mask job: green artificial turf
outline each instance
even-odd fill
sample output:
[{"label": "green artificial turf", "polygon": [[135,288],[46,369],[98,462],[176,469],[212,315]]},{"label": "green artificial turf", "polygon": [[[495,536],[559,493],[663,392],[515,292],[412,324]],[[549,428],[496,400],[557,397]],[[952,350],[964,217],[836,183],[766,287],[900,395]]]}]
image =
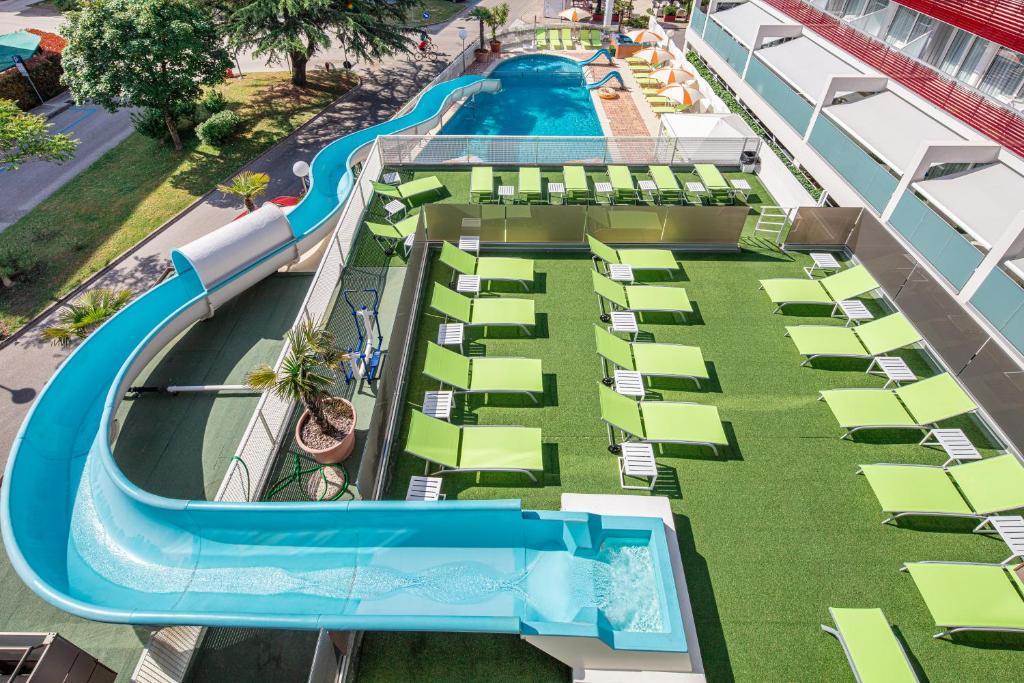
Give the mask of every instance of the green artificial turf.
[{"label": "green artificial turf", "polygon": [[[858,464],[881,462],[942,464],[945,455],[916,445],[917,432],[869,433],[852,442],[838,439],[842,431],[816,392],[825,388],[880,387],[884,380],[864,374],[865,362],[822,360],[816,368],[803,367],[792,341],[783,336],[785,324],[841,322],[827,318],[828,308],[802,308],[778,316],[757,282],[762,277],[800,277],[809,258],[751,249],[738,254],[682,254],[684,273],[669,285],[685,287],[697,310],[689,325],[656,318],[640,324],[646,340],[700,345],[713,375],[700,392],[689,383],[660,380],[654,385],[655,399],[696,401],[717,406],[734,447],[717,459],[707,448],[671,446],[660,451],[658,494],[670,497],[708,681],[852,681],[839,644],[819,630],[829,607],[882,607],[929,681],[1013,680],[1024,661],[1024,641],[1020,636],[965,635],[952,642],[931,639],[937,630],[910,577],[898,571],[902,562],[914,560],[1000,561],[1006,555],[1000,542],[971,534],[971,522],[908,520],[897,526],[881,526],[883,515],[865,479],[855,474]],[[542,428],[547,452],[543,482],[534,486],[522,474],[445,474],[444,490],[449,500],[521,498],[525,508],[558,509],[561,492],[649,495],[621,490],[598,410],[597,388],[600,372],[591,328],[598,320],[587,255],[533,252],[520,254],[537,259],[535,297],[538,314],[537,335],[528,338],[509,332],[473,333],[466,350],[470,355],[539,357],[543,362],[546,390],[542,408],[516,397],[475,397],[453,416],[457,423],[529,425]],[[474,636],[471,647],[453,647],[451,635],[367,633],[360,680],[512,680],[507,671],[528,670],[515,680],[564,681],[567,674],[541,653],[505,636]],[[436,383],[421,376],[426,342],[434,338],[440,317],[424,309],[408,385],[409,412]],[[410,476],[423,473],[423,462],[401,452],[405,427],[399,436],[390,497],[402,499]],[[945,426],[963,426],[980,446],[988,443],[969,419],[956,419]],[[904,352],[921,375],[932,373],[916,351]],[[429,278],[446,281],[451,273],[434,260]],[[510,285],[500,296],[525,296]]]}]

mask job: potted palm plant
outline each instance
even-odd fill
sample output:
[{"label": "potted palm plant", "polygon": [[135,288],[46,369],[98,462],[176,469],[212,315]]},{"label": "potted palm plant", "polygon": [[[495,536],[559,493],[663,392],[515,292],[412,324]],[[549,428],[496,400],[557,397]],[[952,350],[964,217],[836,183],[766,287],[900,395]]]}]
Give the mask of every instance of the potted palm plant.
[{"label": "potted palm plant", "polygon": [[670,4],[665,6],[663,10],[663,20],[666,22],[675,22],[679,11],[678,5]]},{"label": "potted palm plant", "polygon": [[510,12],[510,6],[506,1],[489,9],[487,18],[485,22],[490,29],[491,33],[490,47],[492,53],[496,54],[500,53],[502,43],[497,38],[497,31],[507,22]]},{"label": "potted palm plant", "polygon": [[335,336],[321,324],[307,320],[286,335],[289,350],[279,371],[265,364],[251,371],[246,377],[247,386],[257,391],[268,391],[286,400],[300,402],[305,409],[296,426],[295,437],[300,447],[322,464],[338,463],[349,457],[353,451],[355,436],[356,413],[352,404],[344,398],[332,396],[329,391],[336,382],[332,371],[349,357],[336,346]]},{"label": "potted palm plant", "polygon": [[474,50],[477,62],[486,62],[489,56],[489,53],[485,46],[485,39],[484,28],[485,24],[489,19],[491,11],[484,7],[478,6],[470,12],[468,16],[477,20],[479,24],[479,29],[480,43],[479,47]]},{"label": "potted palm plant", "polygon": [[248,212],[254,212],[257,208],[254,200],[265,192],[270,181],[270,176],[265,173],[246,171],[235,176],[229,184],[219,184],[216,188],[224,194],[242,197]]},{"label": "potted palm plant", "polygon": [[129,290],[117,291],[105,288],[86,291],[80,298],[61,309],[57,316],[57,324],[48,327],[43,330],[42,336],[55,346],[64,347],[70,346],[73,342],[86,338],[89,334],[126,305],[133,293]]}]

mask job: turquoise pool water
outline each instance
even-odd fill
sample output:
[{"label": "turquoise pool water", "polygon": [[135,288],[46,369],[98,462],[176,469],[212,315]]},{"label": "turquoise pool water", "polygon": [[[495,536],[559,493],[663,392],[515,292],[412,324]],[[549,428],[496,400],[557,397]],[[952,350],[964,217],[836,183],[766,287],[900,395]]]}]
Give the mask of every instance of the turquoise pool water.
[{"label": "turquoise pool water", "polygon": [[443,135],[602,136],[602,128],[588,91],[585,87],[582,68],[575,60],[547,55],[529,55],[511,59],[498,66],[489,77],[501,80],[502,88],[498,93],[480,93],[467,100],[441,129]]}]

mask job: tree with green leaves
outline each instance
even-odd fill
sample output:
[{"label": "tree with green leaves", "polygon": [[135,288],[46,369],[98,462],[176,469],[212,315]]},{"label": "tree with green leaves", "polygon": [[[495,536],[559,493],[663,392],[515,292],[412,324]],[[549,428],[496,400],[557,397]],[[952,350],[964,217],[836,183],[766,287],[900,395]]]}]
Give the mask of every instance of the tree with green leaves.
[{"label": "tree with green leaves", "polygon": [[306,66],[316,52],[329,48],[335,40],[350,54],[364,60],[375,60],[410,49],[409,35],[414,31],[406,27],[407,14],[420,6],[419,0],[226,0],[221,10],[225,15],[231,44],[237,48],[251,50],[257,56],[275,60],[287,59],[291,69],[293,85],[304,87],[307,83]]},{"label": "tree with green leaves", "polygon": [[208,9],[190,0],[93,0],[83,4],[80,11],[70,13],[62,31],[68,42],[63,54],[64,80],[78,101],[91,100],[112,111],[124,106],[149,107],[161,112],[176,151],[182,150],[175,112],[198,99],[206,86],[222,83],[232,62]]},{"label": "tree with green leaves", "polygon": [[49,133],[50,125],[44,117],[21,111],[13,100],[0,99],[0,170],[14,170],[27,161],[37,159],[61,162],[72,158],[78,142],[67,135]]},{"label": "tree with green leaves", "polygon": [[218,184],[217,189],[222,193],[243,198],[246,209],[250,213],[256,211],[255,199],[265,192],[270,182],[270,177],[267,173],[244,171],[235,176],[229,184]]},{"label": "tree with green leaves", "polygon": [[479,34],[480,46],[478,49],[482,51],[486,50],[485,43],[485,23],[489,21],[491,16],[491,13],[489,9],[485,7],[477,6],[469,13],[469,17],[478,21],[479,27]]},{"label": "tree with green leaves", "polygon": [[116,291],[104,288],[88,290],[75,302],[67,304],[58,314],[58,323],[43,330],[42,336],[56,346],[66,347],[77,341],[85,338],[94,330],[125,306],[132,297],[132,293],[129,289]]}]

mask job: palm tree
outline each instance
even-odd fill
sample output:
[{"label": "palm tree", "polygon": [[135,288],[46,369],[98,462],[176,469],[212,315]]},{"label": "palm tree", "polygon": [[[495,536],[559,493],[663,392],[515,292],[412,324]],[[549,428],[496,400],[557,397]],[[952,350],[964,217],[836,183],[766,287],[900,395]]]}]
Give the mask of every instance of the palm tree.
[{"label": "palm tree", "polygon": [[218,184],[217,189],[225,194],[239,196],[243,198],[246,208],[250,212],[254,212],[257,208],[254,200],[265,192],[270,181],[270,177],[267,173],[245,171],[234,177],[230,184]]},{"label": "palm tree", "polygon": [[323,409],[325,399],[329,397],[335,378],[329,371],[338,367],[349,356],[336,347],[335,336],[319,323],[305,321],[298,327],[288,332],[286,336],[289,350],[279,371],[265,364],[250,372],[246,377],[247,386],[259,392],[269,391],[284,400],[301,402],[323,433],[328,433],[331,429]]},{"label": "palm tree", "polygon": [[485,23],[490,19],[491,11],[487,8],[478,6],[470,12],[468,16],[478,20],[479,24],[480,48],[481,51],[485,50],[485,33],[484,29]]},{"label": "palm tree", "polygon": [[67,304],[58,314],[58,323],[43,330],[42,336],[56,346],[67,347],[75,341],[86,338],[90,333],[126,305],[133,293],[129,290],[116,291],[104,288],[100,288],[85,292],[76,302]]}]

